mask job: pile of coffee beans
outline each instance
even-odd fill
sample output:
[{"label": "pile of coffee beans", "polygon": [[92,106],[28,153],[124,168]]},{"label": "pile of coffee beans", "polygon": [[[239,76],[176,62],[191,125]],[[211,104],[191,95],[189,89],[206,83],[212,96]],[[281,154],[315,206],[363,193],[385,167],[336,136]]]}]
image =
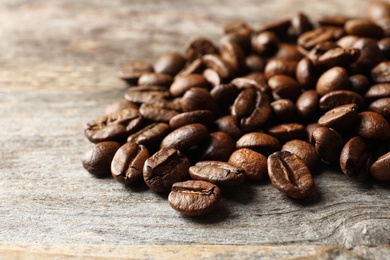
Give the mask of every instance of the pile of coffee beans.
[{"label": "pile of coffee beans", "polygon": [[168,195],[168,204],[183,214],[194,216],[208,213],[217,206],[223,195],[245,182],[257,182],[269,177],[273,186],[288,197],[299,199],[310,196],[314,185],[312,173],[327,167],[336,167],[350,179],[358,181],[390,181],[390,4],[375,2],[367,7],[367,19],[336,16],[329,16],[313,21],[301,12],[291,18],[260,25],[254,28],[242,21],[226,24],[218,41],[198,36],[190,39],[182,52],[164,54],[152,64],[140,61],[123,65],[117,75],[129,84],[123,98],[107,107],[105,114],[86,123],[85,136],[96,145],[84,155],[83,164],[86,170],[97,177],[112,176],[119,182],[129,186],[144,182],[153,191]]}]

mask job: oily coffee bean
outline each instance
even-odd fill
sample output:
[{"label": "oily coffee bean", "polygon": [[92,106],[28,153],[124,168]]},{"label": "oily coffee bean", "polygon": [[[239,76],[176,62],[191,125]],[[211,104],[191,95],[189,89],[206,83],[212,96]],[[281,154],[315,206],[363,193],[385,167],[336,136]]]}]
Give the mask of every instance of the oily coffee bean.
[{"label": "oily coffee bean", "polygon": [[333,129],[326,127],[320,126],[315,129],[312,133],[310,137],[310,142],[315,148],[316,152],[320,159],[327,163],[332,164],[337,164],[339,161],[339,157],[342,149],[344,145],[341,135]]},{"label": "oily coffee bean", "polygon": [[341,67],[333,67],[322,74],[319,78],[317,82],[316,87],[317,93],[321,96],[323,96],[328,93],[335,90],[343,90],[348,89],[350,85],[349,81],[348,74],[345,68]]},{"label": "oily coffee bean", "polygon": [[210,133],[209,137],[202,145],[201,153],[200,158],[202,160],[210,160],[223,161],[227,161],[232,152],[235,150],[236,146],[234,139],[227,134],[221,131]]},{"label": "oily coffee bean", "polygon": [[208,90],[201,88],[196,87],[189,89],[183,96],[181,100],[181,105],[182,111],[187,112],[198,110],[210,110],[213,114],[214,116],[218,116],[221,112],[219,107],[218,105],[211,95]]},{"label": "oily coffee bean", "polygon": [[176,76],[179,77],[185,77],[192,74],[202,74],[202,73],[205,68],[202,58],[198,58],[194,60],[190,63],[190,64],[182,69]]},{"label": "oily coffee bean", "polygon": [[371,140],[379,140],[384,141],[390,138],[390,125],[384,117],[377,113],[370,111],[366,111],[359,113],[357,117],[355,126],[357,134],[362,137]]},{"label": "oily coffee bean", "polygon": [[349,34],[351,35],[355,35],[361,37],[374,38],[379,39],[383,37],[384,33],[381,27],[370,21],[365,19],[351,19],[346,22],[344,26],[344,30]]},{"label": "oily coffee bean", "polygon": [[352,47],[355,48],[360,49],[360,55],[358,59],[355,63],[351,64],[353,65],[363,73],[367,70],[370,70],[381,61],[383,57],[382,54],[381,50],[379,48],[376,40],[369,38],[359,38],[353,45]]},{"label": "oily coffee bean", "polygon": [[353,104],[348,104],[336,107],[332,109],[327,112],[321,117],[318,119],[318,123],[320,126],[324,126],[335,129],[336,130],[344,130],[348,128],[349,128],[349,126],[353,124],[357,117],[358,113],[358,108],[356,104],[352,103]]},{"label": "oily coffee bean", "polygon": [[309,143],[303,140],[300,140],[296,139],[287,142],[282,146],[281,151],[287,151],[300,157],[311,171],[312,171],[316,170],[318,166],[320,161],[314,147]]},{"label": "oily coffee bean", "polygon": [[184,66],[186,62],[186,61],[182,55],[178,53],[169,53],[162,55],[154,64],[154,71],[158,73],[162,73],[172,75],[170,76],[175,76]]},{"label": "oily coffee bean", "polygon": [[304,125],[297,123],[286,123],[274,126],[273,126],[268,129],[268,133],[273,136],[277,138],[280,142],[286,142],[295,139],[305,139],[306,135],[306,131]]},{"label": "oily coffee bean", "polygon": [[319,66],[329,68],[337,66],[345,67],[351,64],[357,60],[360,55],[360,51],[359,49],[349,48],[343,48],[337,47],[327,51],[323,54],[318,57],[318,58],[312,61],[315,66]]},{"label": "oily coffee bean", "polygon": [[280,143],[278,139],[270,135],[264,133],[258,132],[253,132],[245,134],[237,140],[236,147],[237,149],[244,148],[248,148],[263,154],[268,154],[276,151],[281,147]]},{"label": "oily coffee bean", "polygon": [[374,82],[379,83],[386,83],[386,82],[390,83],[390,61],[383,61],[375,66],[371,71],[371,78],[372,78]]},{"label": "oily coffee bean", "polygon": [[390,58],[390,37],[384,37],[386,38],[382,38],[379,42],[378,40],[378,46],[381,51],[382,51],[383,57],[387,60],[389,60]]},{"label": "oily coffee bean", "polygon": [[258,54],[262,56],[265,55],[270,55],[276,52],[278,48],[279,40],[277,36],[271,31],[264,31],[252,37],[252,47],[254,51]]},{"label": "oily coffee bean", "polygon": [[196,111],[185,112],[178,114],[170,119],[169,121],[169,125],[171,129],[176,129],[183,126],[190,124],[199,123],[207,126],[212,124],[214,116],[213,115],[210,110],[194,110]]},{"label": "oily coffee bean", "polygon": [[317,91],[313,90],[308,90],[304,92],[297,98],[296,105],[297,112],[299,116],[302,120],[307,122],[310,121],[316,117],[319,110],[319,99]]},{"label": "oily coffee bean", "polygon": [[249,71],[254,72],[261,72],[264,70],[265,64],[265,63],[261,56],[255,54],[251,54],[251,55],[246,56],[245,60],[245,64]]},{"label": "oily coffee bean", "polygon": [[351,89],[359,94],[363,95],[369,88],[371,84],[370,83],[369,78],[362,74],[357,74],[349,76],[350,86],[351,84]]},{"label": "oily coffee bean", "polygon": [[355,92],[347,90],[338,90],[336,91],[332,91],[326,94],[320,98],[319,102],[319,106],[320,110],[324,111],[328,111],[336,107],[348,104],[352,104],[353,103],[357,105],[359,111],[360,111],[364,110],[365,106],[365,102],[362,96]]},{"label": "oily coffee bean", "polygon": [[222,110],[227,111],[228,111],[229,107],[231,106],[238,95],[239,94],[239,90],[235,84],[229,83],[227,84],[221,84],[214,87],[210,92],[211,97],[213,98]]},{"label": "oily coffee bean", "polygon": [[306,49],[310,49],[312,48],[319,43],[326,41],[333,41],[337,40],[343,36],[345,31],[341,28],[332,26],[323,26],[325,27],[320,27],[306,32],[302,34],[298,37],[297,43],[301,46]]},{"label": "oily coffee bean", "polygon": [[173,109],[165,108],[157,104],[142,104],[139,109],[139,113],[141,114],[143,118],[150,120],[154,122],[169,122],[170,119],[175,116],[179,114],[179,112]]},{"label": "oily coffee bean", "polygon": [[109,141],[101,142],[90,148],[84,155],[82,160],[82,164],[85,169],[91,174],[97,177],[101,178],[106,177],[111,175],[110,166],[111,168],[111,162],[117,150],[120,148],[121,144],[117,142]]},{"label": "oily coffee bean", "polygon": [[172,84],[173,80],[173,78],[171,75],[163,73],[153,73],[149,72],[151,73],[145,73],[140,76],[138,80],[138,85],[141,86],[164,86],[168,87]]},{"label": "oily coffee bean", "polygon": [[156,192],[169,192],[171,189],[173,184],[177,182],[184,181],[188,176],[188,170],[190,166],[190,161],[178,150],[171,148],[162,148],[146,160],[143,167],[143,177],[145,182],[150,189]]},{"label": "oily coffee bean", "polygon": [[220,189],[215,185],[205,181],[195,180],[188,180],[183,182],[178,182],[172,185],[172,189],[168,197],[168,201],[171,207],[184,215],[195,216],[203,215],[215,209],[219,203],[222,197]]},{"label": "oily coffee bean", "polygon": [[139,182],[143,179],[143,167],[146,160],[149,156],[149,153],[145,146],[138,144],[134,142],[127,142],[118,149],[115,154],[112,160],[111,165],[111,171],[112,175],[115,179],[121,183],[128,185]]},{"label": "oily coffee bean", "polygon": [[270,89],[267,83],[266,79],[262,73],[253,73],[243,77],[238,77],[231,81],[232,84],[236,86],[239,90],[250,88],[254,88],[259,90],[261,93],[266,94],[270,94]]},{"label": "oily coffee bean", "polygon": [[389,172],[390,166],[390,152],[387,152],[387,153],[378,158],[371,166],[370,169],[371,174],[374,179],[380,181],[390,181],[390,170]]},{"label": "oily coffee bean", "polygon": [[251,48],[251,41],[252,29],[250,28],[247,25],[242,27],[237,27],[237,28],[225,33],[225,34],[221,36],[220,41],[230,41],[235,43],[238,44],[244,53],[244,55],[248,55],[252,51]]},{"label": "oily coffee bean", "polygon": [[[229,64],[229,65],[235,73],[246,71],[245,54],[243,50],[237,42],[226,40],[222,40],[220,46],[220,53],[223,60]],[[217,70],[218,75],[220,75]]]},{"label": "oily coffee bean", "polygon": [[144,145],[149,147],[153,147],[159,144],[161,141],[170,131],[168,124],[164,123],[151,123],[153,124],[148,125],[137,132],[133,134],[132,134],[128,137],[127,142],[134,142],[140,145]]},{"label": "oily coffee bean", "polygon": [[281,122],[290,122],[296,120],[297,116],[297,112],[295,104],[290,100],[288,99],[278,99],[280,100],[276,100],[271,103],[272,110],[272,114],[271,118],[274,118]]},{"label": "oily coffee bean", "polygon": [[176,96],[181,96],[188,90],[194,87],[202,88],[206,88],[209,86],[209,82],[207,80],[202,74],[189,74],[191,75],[176,77],[174,81],[170,87],[169,90],[172,95],[173,96],[178,97]]},{"label": "oily coffee bean", "polygon": [[390,97],[386,97],[388,98],[384,98],[378,99],[374,101],[369,105],[368,110],[375,112],[381,115],[389,121],[390,119]]},{"label": "oily coffee bean", "polygon": [[310,171],[301,158],[296,155],[286,151],[281,152],[276,152],[270,155],[267,161],[268,171],[269,177],[274,187],[287,196],[293,198],[298,199],[306,197],[311,194],[314,184],[314,182]]},{"label": "oily coffee bean", "polygon": [[104,141],[121,141],[126,138],[130,134],[136,131],[141,126],[143,119],[138,110],[133,108],[127,108],[97,118],[87,123],[84,130],[85,135],[91,142],[96,143]]},{"label": "oily coffee bean", "polygon": [[273,76],[268,80],[268,84],[272,91],[272,94],[275,100],[285,98],[294,101],[298,98],[301,93],[301,88],[298,82],[293,78],[289,76],[280,74],[278,75]]},{"label": "oily coffee bean", "polygon": [[258,181],[264,179],[268,175],[267,168],[267,157],[259,153],[247,148],[242,148],[233,152],[228,159],[228,163],[234,166],[244,170],[245,172],[246,179]]},{"label": "oily coffee bean", "polygon": [[213,87],[221,84],[222,82],[222,80],[217,72],[212,69],[211,69],[208,68],[203,71],[203,75],[205,78]]},{"label": "oily coffee bean", "polygon": [[170,97],[170,93],[167,89],[166,87],[158,86],[136,86],[138,87],[133,87],[128,89],[125,93],[124,98],[129,101],[138,104],[146,103],[147,104],[152,104],[157,102],[162,99],[165,99]]},{"label": "oily coffee bean", "polygon": [[236,140],[242,136],[242,130],[241,130],[235,117],[230,115],[229,115],[218,118],[215,122],[214,122],[218,131],[220,131],[224,132],[230,136],[235,140]]},{"label": "oily coffee bean", "polygon": [[308,57],[317,67],[318,59],[328,51],[334,49],[338,47],[338,46],[335,42],[331,41],[324,41],[315,45],[309,52],[306,56],[307,57]]},{"label": "oily coffee bean", "polygon": [[307,124],[305,128],[307,133],[308,140],[310,140],[310,137],[312,133],[315,129],[319,127],[319,124],[317,122],[314,122]]},{"label": "oily coffee bean", "polygon": [[356,41],[360,39],[361,37],[356,36],[352,35],[348,35],[341,37],[336,43],[339,47],[344,48],[352,48]]},{"label": "oily coffee bean", "polygon": [[298,49],[295,45],[286,43],[279,43],[277,52],[275,53],[274,58],[284,60],[290,60],[294,61],[299,62],[304,56]]},{"label": "oily coffee bean", "polygon": [[223,82],[226,80],[230,79],[234,76],[235,72],[234,69],[231,64],[224,60],[222,56],[218,54],[207,54],[203,56],[203,63],[205,64],[206,68],[209,68],[217,72],[217,73]]},{"label": "oily coffee bean", "polygon": [[293,60],[289,60],[277,59],[275,58],[268,61],[264,69],[264,74],[268,79],[272,77],[273,76],[281,74],[292,77],[295,77],[296,73],[297,67],[298,62]]},{"label": "oily coffee bean", "polygon": [[291,26],[289,32],[292,35],[297,37],[304,33],[305,32],[313,29],[313,25],[310,21],[308,17],[304,14],[299,12],[300,13],[298,13],[292,17],[291,22]]},{"label": "oily coffee bean", "polygon": [[232,187],[237,186],[243,183],[245,179],[245,171],[242,169],[234,166],[226,162],[218,161],[199,161],[193,166],[189,167],[189,173],[192,179],[199,180],[207,181],[216,185],[221,188],[228,188]]},{"label": "oily coffee bean", "polygon": [[133,85],[137,84],[138,79],[145,73],[152,72],[153,72],[153,67],[150,63],[142,61],[135,61],[137,62],[132,62],[122,65],[119,70],[117,74],[119,78],[124,80],[130,84]]},{"label": "oily coffee bean", "polygon": [[297,63],[296,74],[295,76],[301,87],[307,90],[310,89],[314,89],[316,85],[317,80],[320,75],[319,71],[317,70],[312,62],[309,58],[305,57],[306,58],[303,58]]},{"label": "oily coffee bean", "polygon": [[340,166],[343,173],[347,176],[358,181],[362,181],[366,180],[369,173],[369,168],[371,165],[371,155],[369,151],[368,146],[364,140],[364,139],[358,136],[355,136],[346,143],[341,151],[340,158]]},{"label": "oily coffee bean", "polygon": [[381,98],[390,97],[390,83],[377,83],[379,84],[372,85],[364,95],[365,98],[368,99],[377,99]]},{"label": "oily coffee bean", "polygon": [[206,38],[202,37],[195,37],[191,39],[190,40],[185,47],[184,56],[186,60],[191,62],[199,58],[201,58],[202,59],[204,55],[209,54],[214,54],[218,53],[218,49],[217,48],[212,42],[212,41]]},{"label": "oily coffee bean", "polygon": [[138,106],[135,104],[126,100],[122,99],[121,99],[107,106],[104,112],[104,114],[109,114],[125,109],[138,109]]},{"label": "oily coffee bean", "polygon": [[197,124],[192,124],[186,125],[176,129],[167,135],[161,142],[160,147],[162,148],[167,147],[174,148],[180,150],[185,150],[189,148],[194,145],[196,145],[200,142],[204,140],[208,137],[208,129],[204,125],[196,123]]}]

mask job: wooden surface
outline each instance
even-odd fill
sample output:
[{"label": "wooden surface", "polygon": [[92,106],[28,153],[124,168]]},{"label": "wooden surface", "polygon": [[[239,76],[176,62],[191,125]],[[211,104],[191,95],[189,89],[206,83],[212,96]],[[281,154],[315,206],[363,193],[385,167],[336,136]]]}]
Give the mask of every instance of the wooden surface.
[{"label": "wooden surface", "polygon": [[84,124],[102,113],[107,105],[121,98],[126,87],[116,76],[117,67],[126,61],[145,60],[152,62],[160,55],[168,51],[182,51],[184,43],[194,34],[217,39],[221,32],[222,25],[228,21],[243,20],[254,26],[277,18],[290,17],[300,10],[315,18],[325,15],[345,13],[350,16],[362,16],[368,1],[330,1],[266,0],[191,1],[79,0],[66,1],[54,0],[0,0],[0,207],[0,259],[49,257],[63,259],[78,257],[85,259],[101,257],[140,259],[189,258],[193,256],[212,259],[240,258],[245,259],[261,257],[276,258],[318,257],[324,259],[333,259],[338,256],[350,259],[358,257],[384,259],[390,254],[390,185],[369,184],[363,185],[350,181],[338,171],[325,171],[315,176],[315,190],[311,198],[299,202],[286,198],[266,181],[244,186],[222,201],[219,208],[211,215],[195,219],[182,216],[170,208],[165,198],[143,188],[126,188],[112,179],[97,179],[90,176],[81,166],[81,156],[91,145],[83,135]]}]

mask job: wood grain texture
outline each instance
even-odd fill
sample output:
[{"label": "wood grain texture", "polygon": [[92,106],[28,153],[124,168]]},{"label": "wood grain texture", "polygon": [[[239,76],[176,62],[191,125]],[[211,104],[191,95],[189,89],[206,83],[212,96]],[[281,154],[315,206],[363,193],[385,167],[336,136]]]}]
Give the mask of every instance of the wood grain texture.
[{"label": "wood grain texture", "polygon": [[66,257],[76,255],[88,257],[106,256],[115,258],[135,252],[135,258],[156,258],[170,255],[180,256],[189,251],[203,258],[234,256],[237,251],[247,258],[262,256],[273,258],[291,258],[314,254],[324,259],[332,259],[332,252],[340,252],[346,256],[368,256],[379,259],[390,253],[388,246],[390,239],[390,200],[389,185],[374,183],[364,185],[350,181],[337,170],[327,170],[313,177],[316,187],[312,197],[302,201],[289,200],[266,182],[245,185],[223,200],[217,210],[209,216],[194,219],[182,216],[170,208],[164,197],[155,194],[144,187],[126,188],[112,179],[97,179],[90,176],[81,166],[82,155],[91,145],[83,135],[84,124],[102,113],[106,106],[123,97],[126,86],[115,77],[118,66],[126,61],[145,60],[152,62],[160,55],[168,51],[182,51],[185,43],[192,35],[202,35],[216,40],[221,33],[221,26],[228,21],[243,20],[254,26],[277,18],[290,17],[298,11],[303,11],[314,19],[323,15],[345,13],[350,16],[363,16],[368,1],[305,1],[301,0],[189,1],[141,1],[119,0],[110,1],[86,0],[75,1],[45,0],[1,0],[0,8],[0,139],[0,256],[33,256],[38,259],[41,255]]}]

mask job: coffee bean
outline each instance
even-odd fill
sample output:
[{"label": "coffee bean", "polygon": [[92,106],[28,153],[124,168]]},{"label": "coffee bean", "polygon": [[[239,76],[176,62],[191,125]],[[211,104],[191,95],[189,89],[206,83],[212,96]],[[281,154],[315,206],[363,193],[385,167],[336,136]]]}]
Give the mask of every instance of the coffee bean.
[{"label": "coffee bean", "polygon": [[349,83],[348,74],[345,68],[341,67],[333,67],[322,74],[319,78],[317,82],[316,87],[317,93],[321,96],[323,96],[328,93],[335,90],[344,90],[349,88],[350,87]]},{"label": "coffee bean", "polygon": [[210,133],[209,138],[201,145],[203,146],[201,150],[200,159],[203,160],[227,161],[232,152],[235,150],[236,144],[233,138],[227,134],[221,131]]},{"label": "coffee bean", "polygon": [[218,53],[218,50],[212,42],[212,41],[206,38],[202,37],[195,37],[191,39],[190,40],[185,47],[184,56],[186,60],[191,62],[197,59],[198,58],[202,58],[204,55],[209,54],[214,54]]},{"label": "coffee bean", "polygon": [[276,151],[281,147],[280,143],[278,139],[270,135],[264,133],[258,132],[252,132],[250,133],[244,134],[242,137],[237,140],[236,147],[237,149],[244,148],[248,148],[263,154],[268,154]]},{"label": "coffee bean", "polygon": [[224,132],[230,136],[235,140],[236,140],[241,137],[243,133],[242,132],[235,117],[230,115],[229,115],[218,118],[215,122],[214,122],[218,131],[220,131]]},{"label": "coffee bean", "polygon": [[299,36],[305,32],[313,29],[313,25],[305,14],[301,13],[298,13],[292,17],[291,22],[291,26],[289,31],[291,35],[298,37]]},{"label": "coffee bean", "polygon": [[316,59],[313,62],[315,66],[321,66],[327,68],[329,68],[337,66],[345,67],[351,64],[356,61],[359,57],[360,55],[360,51],[359,49],[349,48],[343,48],[337,47],[327,51]]},{"label": "coffee bean", "polygon": [[274,126],[273,126],[268,129],[268,133],[273,136],[277,138],[279,141],[283,143],[294,139],[305,139],[306,135],[306,131],[304,125],[297,123],[286,123]]},{"label": "coffee bean", "polygon": [[390,170],[389,172],[390,166],[390,152],[387,152],[387,153],[378,158],[371,166],[370,169],[371,174],[374,179],[380,181],[390,181]]},{"label": "coffee bean", "polygon": [[286,75],[274,75],[276,76],[272,76],[268,81],[268,84],[272,91],[272,96],[273,94],[274,99],[281,99],[285,98],[294,101],[298,98],[301,93],[301,89],[299,83],[293,78]]},{"label": "coffee bean", "polygon": [[156,86],[136,86],[138,87],[133,87],[128,89],[125,93],[124,98],[129,101],[138,104],[146,103],[147,104],[152,104],[161,100],[162,99],[166,99],[170,97],[170,94],[166,87]]},{"label": "coffee bean", "polygon": [[246,148],[242,148],[233,152],[228,159],[228,163],[236,167],[243,169],[245,172],[246,179],[258,181],[264,179],[268,175],[267,168],[267,158],[263,155],[250,149]]},{"label": "coffee bean", "polygon": [[190,64],[183,68],[176,76],[179,77],[185,77],[192,74],[201,74],[205,68],[202,58],[198,58],[194,60],[190,63]]},{"label": "coffee bean", "polygon": [[295,76],[301,87],[307,90],[315,88],[318,77],[319,78],[320,74],[318,70],[316,69],[311,60],[305,57],[300,60],[297,65],[296,72],[296,76]]},{"label": "coffee bean", "polygon": [[256,28],[256,32],[259,33],[267,31],[272,32],[278,37],[282,38],[286,36],[287,36],[288,30],[291,24],[291,23],[290,19],[282,19],[274,21],[266,23],[265,23],[261,25]]},{"label": "coffee bean", "polygon": [[117,74],[118,77],[126,81],[131,85],[136,85],[138,80],[144,73],[153,72],[153,67],[150,63],[142,61],[135,61],[137,62],[132,62],[122,65],[119,70]]},{"label": "coffee bean", "polygon": [[307,57],[317,66],[317,65],[319,58],[327,52],[331,50],[339,47],[335,42],[331,41],[324,41],[315,45],[309,52],[306,56]]},{"label": "coffee bean", "polygon": [[304,56],[296,46],[292,44],[284,43],[279,43],[277,52],[275,53],[274,58],[284,60],[289,60],[299,62]]},{"label": "coffee bean", "polygon": [[272,102],[271,104],[273,115],[270,117],[282,122],[291,122],[297,119],[297,112],[295,104],[290,100],[288,99],[280,99]]},{"label": "coffee bean", "polygon": [[320,126],[324,126],[335,129],[336,130],[344,130],[348,128],[353,124],[357,117],[358,113],[358,109],[357,105],[353,103],[354,104],[348,104],[336,107],[332,109],[327,112],[321,117],[318,119],[318,123]]},{"label": "coffee bean", "polygon": [[313,179],[310,171],[305,164],[303,160],[296,155],[286,151],[282,152],[276,152],[272,154],[268,157],[267,163],[268,167],[268,173],[273,186],[281,192],[287,196],[293,198],[298,199],[306,197],[311,194],[314,184]]},{"label": "coffee bean", "polygon": [[[233,41],[227,40],[222,40],[220,46],[220,53],[223,60],[228,63],[230,68],[234,71],[235,74],[241,73],[247,70],[245,60],[245,54],[243,50],[239,44]],[[216,70],[217,74],[221,76],[219,72]]]},{"label": "coffee bean", "polygon": [[319,100],[318,93],[314,90],[308,90],[304,92],[297,98],[296,105],[297,112],[299,116],[302,120],[307,122],[313,120],[317,115],[319,108]]},{"label": "coffee bean", "polygon": [[306,49],[310,49],[312,48],[317,44],[326,41],[333,41],[337,40],[340,38],[344,35],[344,31],[342,28],[331,26],[326,26],[318,28],[306,32],[299,36],[297,42],[299,45]]},{"label": "coffee bean", "polygon": [[356,92],[361,95],[362,95],[367,91],[370,86],[370,82],[368,78],[365,75],[361,74],[357,74],[349,76],[349,81],[351,86],[351,90],[355,91]]},{"label": "coffee bean", "polygon": [[128,137],[127,142],[134,142],[140,145],[144,145],[148,147],[153,147],[159,144],[164,137],[168,134],[170,130],[169,126],[165,123],[152,123],[133,134]]},{"label": "coffee bean", "polygon": [[216,86],[220,85],[222,82],[222,80],[218,73],[214,70],[208,68],[203,71],[203,75],[205,78],[213,87]]},{"label": "coffee bean", "polygon": [[254,88],[258,90],[262,93],[267,95],[270,94],[270,89],[267,83],[267,81],[265,77],[262,73],[252,73],[243,77],[238,77],[231,81],[232,84],[236,86],[239,90],[250,88]]},{"label": "coffee bean", "polygon": [[264,69],[264,74],[268,79],[272,77],[273,76],[281,74],[292,77],[295,77],[296,73],[297,67],[298,62],[293,60],[289,60],[277,59],[275,58],[268,61]]},{"label": "coffee bean", "polygon": [[223,82],[226,80],[230,79],[234,76],[235,72],[235,71],[231,64],[224,60],[221,55],[217,54],[207,54],[203,56],[203,62],[207,68],[214,69],[212,70],[216,71],[219,76]]},{"label": "coffee bean", "polygon": [[382,38],[384,35],[382,28],[373,23],[368,20],[364,19],[351,19],[346,22],[344,26],[344,30],[349,34],[351,35],[355,35],[361,37],[375,38],[378,39]]},{"label": "coffee bean", "polygon": [[390,97],[390,83],[377,83],[379,84],[372,85],[364,95],[365,98],[370,99],[377,99],[381,98]]},{"label": "coffee bean", "polygon": [[226,111],[227,112],[229,111],[229,107],[231,106],[238,95],[239,94],[239,90],[235,84],[229,83],[227,84],[221,84],[214,87],[210,92],[211,97],[217,102],[222,111]]},{"label": "coffee bean", "polygon": [[170,76],[175,76],[184,66],[186,62],[186,61],[182,55],[178,53],[169,53],[162,55],[154,64],[154,71],[158,73],[162,73],[172,75]]},{"label": "coffee bean", "polygon": [[322,17],[316,21],[322,26],[329,26],[344,27],[344,25],[349,19],[348,17],[340,15],[334,15],[330,16],[326,16]]},{"label": "coffee bean", "polygon": [[175,110],[162,107],[158,105],[152,104],[142,104],[139,109],[139,111],[143,118],[150,120],[154,122],[167,122],[174,116],[179,114],[179,112]]},{"label": "coffee bean", "polygon": [[115,154],[112,160],[111,165],[111,171],[112,175],[115,179],[121,183],[128,185],[139,182],[143,180],[143,174],[142,172],[145,161],[149,157],[149,153],[145,146],[138,144],[134,142],[127,142],[118,149]]},{"label": "coffee bean", "polygon": [[376,1],[371,1],[373,2],[369,2],[366,12],[367,12],[368,19],[369,17],[372,21],[376,21],[387,17],[390,17],[390,4],[386,2]]},{"label": "coffee bean", "polygon": [[318,156],[313,145],[303,140],[300,140],[296,139],[287,142],[282,146],[281,151],[287,151],[300,157],[311,171],[315,171],[316,170],[318,166],[320,161]]},{"label": "coffee bean", "polygon": [[245,60],[245,64],[249,71],[254,72],[261,72],[264,70],[265,64],[261,56],[255,54],[251,54],[251,55],[246,56]]},{"label": "coffee bean", "polygon": [[189,124],[176,129],[167,135],[162,141],[160,145],[161,148],[167,147],[174,148],[180,150],[185,150],[189,148],[194,145],[196,145],[200,142],[204,140],[208,137],[208,129],[204,125],[200,124]]},{"label": "coffee bean", "polygon": [[389,121],[390,119],[390,97],[386,97],[388,98],[384,98],[378,99],[374,101],[369,105],[368,110],[375,112],[381,115]]},{"label": "coffee bean", "polygon": [[225,41],[225,40],[229,41],[234,42],[240,46],[244,53],[246,55],[250,54],[251,50],[251,40],[252,30],[249,26],[245,24],[245,26],[238,26],[228,31],[225,31],[225,34],[221,36],[220,41]]},{"label": "coffee bean", "polygon": [[189,173],[192,179],[199,180],[207,181],[216,185],[221,188],[228,188],[232,187],[237,186],[243,183],[245,179],[245,171],[242,169],[234,166],[226,162],[218,161],[199,161],[193,166],[189,167]]},{"label": "coffee bean", "polygon": [[123,109],[138,109],[138,106],[135,104],[126,100],[122,99],[121,99],[107,106],[104,112],[104,114],[110,114],[119,111]]},{"label": "coffee bean", "polygon": [[352,48],[357,40],[359,40],[361,37],[356,36],[352,35],[347,35],[342,37],[336,42],[337,46],[338,46],[342,48]]},{"label": "coffee bean", "polygon": [[219,188],[215,185],[205,181],[193,180],[189,180],[184,182],[178,182],[173,185],[168,197],[168,201],[171,207],[176,210],[185,215],[193,216],[197,216],[206,214],[215,209],[219,203],[221,199],[221,192]]},{"label": "coffee bean", "polygon": [[211,125],[213,121],[213,114],[208,110],[196,110],[194,111],[186,112],[178,114],[170,119],[169,121],[169,125],[171,129],[176,129],[183,126],[190,124],[199,123],[205,125]]},{"label": "coffee bean", "polygon": [[90,148],[84,155],[82,161],[83,166],[88,172],[96,177],[101,178],[106,177],[111,175],[110,166],[111,168],[111,162],[117,150],[120,148],[121,144],[117,142],[109,141],[101,142]]},{"label": "coffee bean", "polygon": [[375,83],[390,83],[390,61],[383,61],[375,66],[371,71],[371,77]]},{"label": "coffee bean", "polygon": [[389,60],[390,58],[390,37],[385,37],[378,41],[378,46],[382,53],[384,58],[387,60]]},{"label": "coffee bean", "polygon": [[377,113],[369,111],[366,111],[359,113],[356,122],[355,126],[357,134],[362,137],[371,140],[380,140],[384,141],[390,138],[390,125],[384,117]]},{"label": "coffee bean", "polygon": [[365,102],[362,96],[355,92],[347,90],[335,90],[337,91],[332,91],[326,94],[320,98],[319,103],[320,110],[324,111],[328,111],[336,107],[348,104],[355,103],[357,106],[359,111],[360,111],[364,110],[365,106]]},{"label": "coffee bean", "polygon": [[279,40],[277,36],[273,32],[269,31],[266,31],[259,33],[253,37],[252,38],[252,47],[255,52],[260,55],[271,55],[277,51],[278,47]]},{"label": "coffee bean", "polygon": [[190,166],[190,161],[186,157],[182,155],[180,151],[172,148],[162,148],[146,160],[144,164],[143,171],[143,177],[145,182],[150,189],[156,192],[169,192],[171,189],[173,184],[177,182],[183,181],[187,178],[188,174],[188,170]]},{"label": "coffee bean", "polygon": [[207,90],[202,88],[195,87],[190,89],[184,94],[182,99],[181,100],[181,105],[182,111],[187,112],[198,110],[210,110],[213,114],[214,116],[218,116],[221,112],[219,107],[216,102]]},{"label": "coffee bean", "polygon": [[138,85],[142,86],[163,86],[168,87],[172,84],[173,80],[173,78],[171,75],[163,73],[153,73],[149,72],[151,73],[146,73],[142,74],[138,80]]},{"label": "coffee bean", "polygon": [[169,90],[173,97],[174,96],[181,96],[188,90],[194,87],[205,88],[209,87],[209,83],[207,80],[203,75],[199,74],[191,74],[187,76],[176,77]]},{"label": "coffee bean", "polygon": [[368,38],[359,38],[353,45],[352,47],[355,48],[360,49],[360,55],[358,59],[355,63],[351,64],[353,65],[363,73],[367,70],[370,70],[381,61],[383,57],[382,54],[381,50],[379,48],[376,40]]},{"label": "coffee bean", "polygon": [[316,152],[320,159],[327,163],[332,164],[337,164],[339,161],[339,157],[342,149],[344,145],[341,135],[333,129],[326,127],[320,126],[315,129],[312,133],[310,137],[310,142],[315,148]]}]

